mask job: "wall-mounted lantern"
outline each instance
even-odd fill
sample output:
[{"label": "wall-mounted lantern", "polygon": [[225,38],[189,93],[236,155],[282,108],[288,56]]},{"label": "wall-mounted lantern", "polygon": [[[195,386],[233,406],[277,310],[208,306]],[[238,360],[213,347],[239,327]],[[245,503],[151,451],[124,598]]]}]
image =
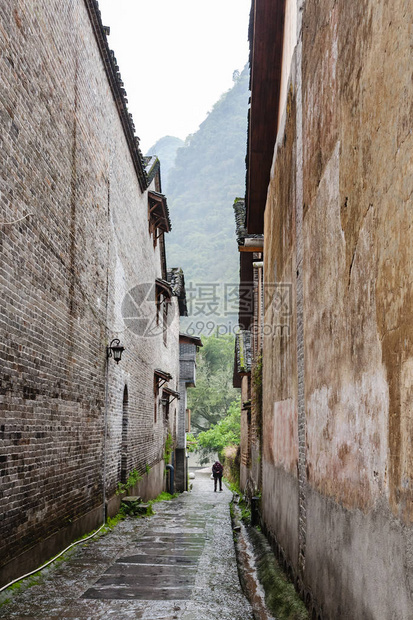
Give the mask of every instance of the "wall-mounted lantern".
[{"label": "wall-mounted lantern", "polygon": [[113,339],[110,344],[107,348],[107,358],[109,358],[113,356],[114,360],[117,364],[121,361],[122,354],[125,349],[124,347],[120,345],[120,340],[118,339]]}]

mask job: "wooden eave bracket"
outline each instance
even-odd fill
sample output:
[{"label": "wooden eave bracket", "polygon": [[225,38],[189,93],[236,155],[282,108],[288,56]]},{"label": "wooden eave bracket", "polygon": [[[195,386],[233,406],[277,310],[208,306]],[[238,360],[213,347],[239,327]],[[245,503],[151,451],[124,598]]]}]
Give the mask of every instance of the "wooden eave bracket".
[{"label": "wooden eave bracket", "polygon": [[163,390],[163,394],[166,394],[169,400],[169,403],[173,402],[174,399],[179,400],[180,398],[179,392],[177,392],[169,388],[164,388]]},{"label": "wooden eave bracket", "polygon": [[172,379],[172,375],[165,371],[163,371],[159,369],[155,369],[154,374],[155,378],[157,382],[158,388],[160,388],[166,383]]},{"label": "wooden eave bracket", "polygon": [[165,196],[156,192],[151,191],[148,192],[149,210],[149,217],[150,221],[155,228],[161,228],[163,232],[169,232],[171,228],[169,218],[167,204]]}]

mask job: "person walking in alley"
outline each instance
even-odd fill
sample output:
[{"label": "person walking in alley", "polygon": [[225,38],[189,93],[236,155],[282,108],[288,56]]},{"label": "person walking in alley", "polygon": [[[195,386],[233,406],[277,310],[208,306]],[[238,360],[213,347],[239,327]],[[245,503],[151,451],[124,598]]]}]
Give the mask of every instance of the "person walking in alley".
[{"label": "person walking in alley", "polygon": [[222,464],[218,461],[216,461],[212,467],[212,471],[214,480],[214,492],[218,491],[217,490],[217,483],[219,479],[219,490],[222,491],[222,484],[223,468]]}]

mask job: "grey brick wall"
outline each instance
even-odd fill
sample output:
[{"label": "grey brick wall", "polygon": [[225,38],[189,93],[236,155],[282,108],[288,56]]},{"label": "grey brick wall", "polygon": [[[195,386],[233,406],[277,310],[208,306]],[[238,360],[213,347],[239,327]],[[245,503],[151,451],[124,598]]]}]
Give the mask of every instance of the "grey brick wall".
[{"label": "grey brick wall", "polygon": [[[71,532],[73,524],[82,522],[76,533],[99,523],[103,498],[103,462],[106,462],[106,498],[112,497],[120,478],[124,386],[128,386],[127,469],[151,467],[161,459],[167,430],[176,433],[176,401],[172,403],[168,422],[161,415],[154,424],[153,369],[162,368],[174,377],[168,386],[178,390],[179,363],[178,348],[179,320],[176,305],[166,347],[161,334],[146,339],[126,327],[122,319],[122,300],[129,289],[162,276],[159,245],[154,249],[147,222],[147,192],[142,191],[84,1],[64,2],[40,0],[35,3],[10,0],[0,6],[0,27],[3,50],[0,59],[0,254],[0,380],[0,583],[18,575],[23,563],[15,559],[31,548],[33,552],[23,567],[43,560],[36,544],[61,531]],[[106,373],[106,345],[117,336],[126,349],[118,367],[109,359],[106,455],[103,459]],[[155,304],[147,303],[145,314],[154,318]],[[94,515],[92,521],[82,521],[86,515]]]},{"label": "grey brick wall", "polygon": [[178,442],[177,447],[184,449],[186,446],[186,442],[185,438],[187,397],[187,388],[195,385],[196,379],[196,356],[197,350],[195,344],[184,342],[179,342],[180,374],[180,382],[179,386],[180,396],[180,412],[178,430]]}]

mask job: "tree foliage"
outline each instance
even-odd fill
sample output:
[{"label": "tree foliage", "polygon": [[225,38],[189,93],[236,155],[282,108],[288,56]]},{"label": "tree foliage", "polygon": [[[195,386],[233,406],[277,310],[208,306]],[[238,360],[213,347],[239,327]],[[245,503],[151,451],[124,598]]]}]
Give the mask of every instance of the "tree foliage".
[{"label": "tree foliage", "polygon": [[225,417],[230,405],[239,395],[239,390],[232,387],[234,351],[234,337],[230,335],[217,336],[212,334],[211,336],[202,338],[203,346],[197,356],[197,376],[196,387],[188,391],[188,406],[191,410],[191,425],[196,433],[207,430],[214,424],[216,424]]},{"label": "tree foliage", "polygon": [[216,453],[221,454],[226,446],[237,446],[240,442],[240,429],[241,403],[240,398],[230,404],[229,408],[225,417],[216,424],[212,425],[209,430],[199,433],[197,440],[198,446],[197,451],[201,456],[201,462],[206,460],[210,454]]}]

